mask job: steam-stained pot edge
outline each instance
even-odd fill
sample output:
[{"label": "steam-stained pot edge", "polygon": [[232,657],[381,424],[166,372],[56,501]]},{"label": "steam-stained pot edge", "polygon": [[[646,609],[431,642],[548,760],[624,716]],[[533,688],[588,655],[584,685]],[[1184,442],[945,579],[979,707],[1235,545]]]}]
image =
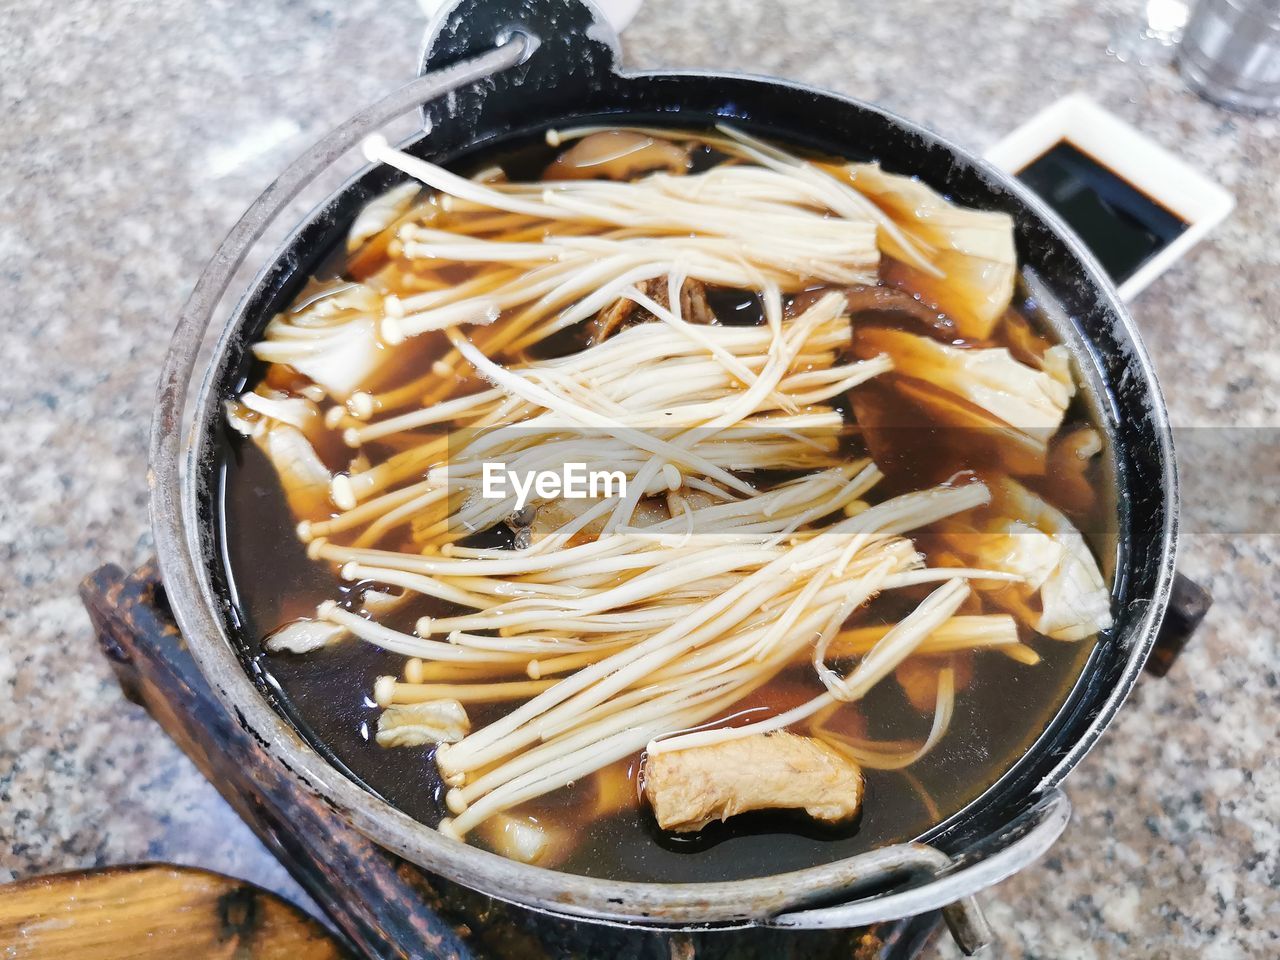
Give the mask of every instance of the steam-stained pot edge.
[{"label": "steam-stained pot edge", "polygon": [[[1106,419],[1119,470],[1121,547],[1114,593],[1118,620],[1114,636],[1101,642],[1078,694],[1026,759],[984,797],[981,810],[971,810],[934,839],[953,854],[1004,825],[1065,775],[1094,742],[1126,695],[1149,650],[1167,602],[1176,533],[1176,482],[1165,411],[1148,362],[1114,291],[1092,259],[1032,195],[956,147],[875,107],[779,81],[701,74],[561,73],[565,64],[603,63],[608,45],[573,34],[567,41],[585,45],[556,55],[544,40],[512,74],[499,73],[471,91],[427,107],[432,131],[412,148],[433,159],[448,160],[505,136],[606,117],[613,123],[675,121],[682,126],[706,125],[719,118],[786,142],[848,156],[879,158],[888,169],[913,172],[962,203],[1009,211],[1017,220],[1020,259],[1031,266],[1079,325],[1072,343],[1083,368],[1092,370],[1107,391]],[[815,898],[834,898],[859,876],[848,861],[758,880],[712,885],[629,884],[581,878],[522,865],[446,840],[348,781],[292,731],[242,669],[211,574],[208,433],[248,340],[295,291],[364,201],[396,179],[381,168],[358,177],[296,231],[226,330],[203,386],[189,446],[185,484],[180,486],[177,438],[182,406],[210,292],[221,278],[197,286],[167,364],[153,447],[153,514],[166,584],[178,618],[202,667],[223,698],[274,754],[371,837],[410,860],[501,898],[597,919],[679,924],[759,920]],[[527,16],[548,9],[582,9],[570,1],[517,4]],[[226,247],[211,269],[225,266]],[[437,43],[433,56],[452,52]]]}]

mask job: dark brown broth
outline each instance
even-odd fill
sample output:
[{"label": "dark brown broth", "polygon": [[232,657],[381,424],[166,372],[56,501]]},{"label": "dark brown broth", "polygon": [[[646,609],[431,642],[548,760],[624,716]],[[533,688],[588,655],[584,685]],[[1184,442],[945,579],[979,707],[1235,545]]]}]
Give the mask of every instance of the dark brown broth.
[{"label": "dark brown broth", "polygon": [[[799,814],[759,813],[740,816],[688,836],[660,832],[645,805],[593,822],[588,814],[597,787],[590,778],[525,806],[520,811],[573,829],[578,844],[560,868],[585,875],[644,881],[718,881],[798,869],[918,836],[970,804],[1017,762],[1063,706],[1092,648],[1092,642],[1064,643],[1038,638],[1032,640],[1043,661],[1029,667],[992,652],[976,655],[972,683],[958,694],[950,732],[932,753],[903,772],[866,770],[866,793],[861,814],[852,824],[828,829]],[[379,711],[370,698],[376,676],[402,673],[404,658],[355,640],[303,657],[258,653],[254,665],[281,694],[285,710],[308,739],[369,789],[430,826],[440,821],[443,789],[429,749],[382,749],[371,739]],[[333,597],[339,581],[324,564],[308,561],[272,468],[257,447],[228,432],[223,448],[222,530],[228,582],[245,636],[259,640],[286,621],[309,614],[319,602]],[[892,432],[891,448],[878,461],[888,476],[874,492],[876,499],[944,480],[961,469],[993,470],[997,464],[973,462],[940,442],[948,427]],[[869,738],[923,740],[932,718],[911,706],[897,684],[888,680],[843,713],[843,723]],[[823,690],[810,667],[801,666],[784,673],[734,709],[777,712]],[[723,323],[760,322],[758,299],[742,291],[712,290],[709,299]],[[1097,500],[1082,510],[1068,511],[1104,559],[1113,505]],[[874,602],[858,621],[893,623],[923,596],[900,590]],[[512,179],[536,177],[552,153],[529,148],[502,159]],[[916,321],[888,312],[858,315],[854,320],[926,333]],[[444,612],[425,601],[397,613],[387,624],[408,629],[419,614]],[[509,705],[467,706],[476,729],[509,709]],[[1050,474],[1026,483],[1053,504],[1062,478]],[[1086,403],[1077,398],[1062,429],[1092,421]],[[412,371],[400,364],[388,380],[393,384],[412,378]],[[1111,489],[1099,463],[1092,489]],[[1016,308],[1039,330],[1038,319],[1025,303]],[[850,455],[861,452],[861,438],[850,435]],[[916,541],[927,552],[930,542],[927,530]],[[625,763],[634,778],[638,757]],[[560,352],[582,345],[565,341]]]}]

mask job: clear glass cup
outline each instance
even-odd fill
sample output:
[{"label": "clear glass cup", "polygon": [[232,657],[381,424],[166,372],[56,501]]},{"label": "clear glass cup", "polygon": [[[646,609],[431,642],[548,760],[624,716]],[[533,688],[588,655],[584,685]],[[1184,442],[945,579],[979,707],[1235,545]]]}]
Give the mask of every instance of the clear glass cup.
[{"label": "clear glass cup", "polygon": [[1232,109],[1256,112],[1272,111],[1280,107],[1280,0],[1199,0],[1184,31],[1178,56],[1180,74],[1190,88],[1211,101]]}]

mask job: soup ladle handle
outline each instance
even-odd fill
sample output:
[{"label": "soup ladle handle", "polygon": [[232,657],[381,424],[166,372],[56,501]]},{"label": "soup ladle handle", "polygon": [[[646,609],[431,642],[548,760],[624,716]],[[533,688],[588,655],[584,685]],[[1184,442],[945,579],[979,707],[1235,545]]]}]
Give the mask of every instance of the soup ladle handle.
[{"label": "soup ladle handle", "polygon": [[1061,835],[1071,817],[1071,804],[1063,790],[1055,787],[1003,828],[968,847],[953,859],[934,847],[914,842],[883,848],[853,859],[867,861],[866,875],[849,886],[844,893],[852,896],[873,885],[882,888],[886,882],[899,882],[886,892],[858,897],[842,904],[786,912],[772,917],[765,925],[780,927],[813,929],[863,926],[940,910],[958,947],[969,956],[987,947],[993,935],[974,894],[1014,875],[1041,857]]}]

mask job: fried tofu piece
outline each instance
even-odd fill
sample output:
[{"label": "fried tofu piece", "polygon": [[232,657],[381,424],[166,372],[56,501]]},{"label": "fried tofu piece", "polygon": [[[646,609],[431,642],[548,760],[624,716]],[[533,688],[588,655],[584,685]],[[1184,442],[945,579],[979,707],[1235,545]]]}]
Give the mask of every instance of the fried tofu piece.
[{"label": "fried tofu piece", "polygon": [[573,850],[574,840],[572,832],[564,827],[552,827],[531,816],[512,815],[504,813],[490,818],[477,828],[481,836],[493,851],[509,859],[546,867],[554,866]]},{"label": "fried tofu piece", "polygon": [[644,792],[662,829],[680,832],[695,832],[714,820],[724,820],[742,812],[765,809],[802,809],[816,820],[832,823],[850,820],[860,808],[864,782],[859,766],[826,745],[814,739],[781,731],[746,736],[728,741],[652,755],[647,759],[644,774]]},{"label": "fried tofu piece", "polygon": [[470,731],[470,721],[462,704],[455,700],[436,700],[417,703],[388,706],[379,717],[376,734],[376,742],[382,747],[414,747],[442,743],[456,743]]}]

